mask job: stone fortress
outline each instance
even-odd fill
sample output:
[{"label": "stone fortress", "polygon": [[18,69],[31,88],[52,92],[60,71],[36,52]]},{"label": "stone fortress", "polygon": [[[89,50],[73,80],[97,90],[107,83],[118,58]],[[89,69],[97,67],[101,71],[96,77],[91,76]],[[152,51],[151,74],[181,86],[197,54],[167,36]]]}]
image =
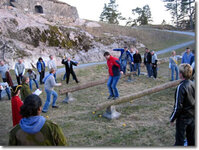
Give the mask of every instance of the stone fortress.
[{"label": "stone fortress", "polygon": [[14,7],[18,9],[23,10],[26,12],[28,12],[36,14],[41,14],[45,15],[46,18],[56,18],[54,17],[64,18],[68,20],[70,22],[74,22],[79,16],[76,7],[71,6],[66,3],[58,1],[59,0],[0,0],[0,6],[5,5]]}]

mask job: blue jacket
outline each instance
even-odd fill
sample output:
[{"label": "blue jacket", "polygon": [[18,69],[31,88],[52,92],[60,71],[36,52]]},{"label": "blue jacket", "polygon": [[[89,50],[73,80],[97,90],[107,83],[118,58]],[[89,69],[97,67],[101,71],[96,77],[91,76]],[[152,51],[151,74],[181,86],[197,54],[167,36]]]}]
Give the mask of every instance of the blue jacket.
[{"label": "blue jacket", "polygon": [[194,55],[191,57],[190,64],[191,66],[192,64],[195,60],[195,56]]},{"label": "blue jacket", "polygon": [[[120,61],[123,54],[125,51],[124,49],[113,49],[113,51],[120,51],[121,53],[121,54],[119,58]],[[133,57],[129,51],[127,51],[127,56],[129,60],[130,57],[131,62],[135,62],[134,61]]]},{"label": "blue jacket", "polygon": [[[39,60],[37,63],[37,68],[38,72],[41,72],[42,70],[42,64]],[[44,71],[46,66],[44,61],[43,60],[44,69]]]},{"label": "blue jacket", "polygon": [[189,56],[187,53],[188,52],[185,52],[182,57],[182,63],[187,63],[191,65],[191,58],[193,55],[194,54],[190,52]]}]

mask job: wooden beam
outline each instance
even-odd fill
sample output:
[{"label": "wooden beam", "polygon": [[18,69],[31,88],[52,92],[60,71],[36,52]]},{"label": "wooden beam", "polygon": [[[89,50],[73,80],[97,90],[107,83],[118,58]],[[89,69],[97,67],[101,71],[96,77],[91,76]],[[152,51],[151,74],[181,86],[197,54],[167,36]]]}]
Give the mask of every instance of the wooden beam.
[{"label": "wooden beam", "polygon": [[[66,94],[67,93],[76,91],[84,89],[95,86],[103,84],[107,82],[109,80],[107,79],[103,79],[101,80],[93,81],[83,84],[75,86],[72,87],[59,90],[59,93],[62,94]],[[121,78],[124,78],[130,75],[137,74],[134,72],[130,72],[132,73],[127,73],[126,75],[122,75]]]},{"label": "wooden beam", "polygon": [[177,86],[181,81],[182,80],[175,80],[177,81],[173,81],[162,84],[149,89],[144,90],[137,93],[132,94],[124,97],[118,98],[120,99],[110,101],[97,105],[95,110],[93,111],[99,111],[109,107],[109,106],[116,105],[127,102],[140,98],[144,96],[149,95],[153,93],[155,93],[169,88]]},{"label": "wooden beam", "polygon": [[[65,94],[70,92],[74,92],[80,90],[88,88],[99,85],[106,83],[108,80],[109,79],[101,79],[103,80],[94,81],[90,81],[90,82],[79,85],[74,86],[69,88],[60,89],[59,92],[61,94]],[[168,61],[168,58],[162,58],[164,59],[159,59],[158,62],[158,64],[160,64],[164,63]],[[132,72],[130,73],[125,74],[127,75],[122,75],[121,78],[124,78],[130,75],[136,74],[136,72]],[[144,64],[141,65],[144,66]]]}]

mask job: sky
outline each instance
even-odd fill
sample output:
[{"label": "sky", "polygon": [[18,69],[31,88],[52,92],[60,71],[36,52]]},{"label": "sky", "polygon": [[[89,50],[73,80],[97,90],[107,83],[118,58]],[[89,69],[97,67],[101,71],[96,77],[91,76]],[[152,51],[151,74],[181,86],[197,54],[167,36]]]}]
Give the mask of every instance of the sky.
[{"label": "sky", "polygon": [[[166,11],[166,9],[164,6],[164,2],[161,1],[163,0],[116,0],[116,2],[119,6],[118,7],[119,12],[121,12],[123,17],[129,18],[129,17],[133,18],[132,11],[132,9],[134,9],[137,7],[142,7],[147,4],[148,4],[151,10],[152,16],[152,20],[153,20],[152,24],[161,24],[163,20],[164,19],[168,24],[172,24],[170,12]],[[107,3],[111,0],[59,0],[67,3],[70,5],[74,6],[77,8],[79,15],[80,18],[85,19],[97,21],[99,21],[99,17],[103,9],[104,5],[104,3]],[[124,22],[121,22],[122,25],[124,25]]]}]

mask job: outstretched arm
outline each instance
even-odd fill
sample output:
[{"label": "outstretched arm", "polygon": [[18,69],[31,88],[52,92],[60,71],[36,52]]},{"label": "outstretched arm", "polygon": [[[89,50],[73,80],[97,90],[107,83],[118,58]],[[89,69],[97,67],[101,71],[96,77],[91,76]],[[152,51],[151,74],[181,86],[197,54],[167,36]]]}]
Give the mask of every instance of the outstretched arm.
[{"label": "outstretched arm", "polygon": [[124,49],[113,49],[113,51],[124,51]]}]

